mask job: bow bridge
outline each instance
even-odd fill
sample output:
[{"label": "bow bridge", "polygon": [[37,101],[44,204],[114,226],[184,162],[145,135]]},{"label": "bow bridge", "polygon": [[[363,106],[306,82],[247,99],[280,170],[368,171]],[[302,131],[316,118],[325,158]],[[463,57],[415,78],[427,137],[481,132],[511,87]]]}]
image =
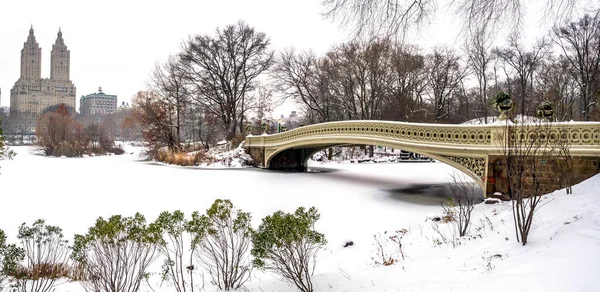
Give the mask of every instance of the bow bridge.
[{"label": "bow bridge", "polygon": [[[505,124],[470,125],[425,124],[382,121],[341,121],[309,125],[274,135],[247,136],[245,142],[246,149],[260,167],[269,169],[292,170],[306,170],[307,160],[315,153],[333,146],[354,145],[376,145],[399,149],[425,155],[447,164],[467,174],[477,182],[486,195],[499,191],[506,191],[506,174],[505,159],[509,133]],[[572,158],[573,178],[572,183],[577,183],[600,172],[600,123],[592,122],[572,122],[568,123],[546,123],[548,138],[566,137],[566,144]],[[541,133],[525,126],[517,128],[512,136],[532,138]],[[552,185],[554,190],[559,188],[558,178],[554,178],[555,171],[548,165],[546,183]]]}]

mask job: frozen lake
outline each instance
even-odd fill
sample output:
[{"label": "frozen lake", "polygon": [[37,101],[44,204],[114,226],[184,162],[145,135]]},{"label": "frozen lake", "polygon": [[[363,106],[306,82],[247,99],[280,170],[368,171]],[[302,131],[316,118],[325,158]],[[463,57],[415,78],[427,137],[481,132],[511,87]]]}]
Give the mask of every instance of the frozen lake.
[{"label": "frozen lake", "polygon": [[[204,169],[159,165],[141,160],[138,154],[140,148],[131,148],[126,155],[82,158],[55,158],[36,155],[31,147],[12,147],[18,154],[13,161],[3,161],[0,178],[1,191],[4,207],[0,217],[0,228],[6,231],[9,236],[15,235],[18,225],[24,222],[30,223],[37,218],[45,218],[47,223],[61,226],[69,239],[73,233],[84,233],[99,215],[105,217],[117,214],[127,216],[139,211],[152,221],[161,211],[181,210],[188,214],[196,210],[205,211],[216,198],[227,198],[240,208],[253,214],[254,223],[259,224],[261,218],[278,210],[291,211],[300,206],[317,206],[321,213],[323,227],[335,225],[341,240],[362,229],[371,233],[373,223],[383,228],[396,225],[397,220],[422,221],[422,207],[439,212],[439,202],[443,201],[439,186],[446,183],[453,169],[442,163],[390,163],[368,164],[333,163],[328,164],[310,163],[317,172],[299,173],[286,173],[257,169]],[[367,211],[370,216],[356,216]],[[415,206],[419,206],[419,212],[414,212]]]},{"label": "frozen lake", "polygon": [[[127,155],[81,158],[51,158],[37,155],[28,147],[12,147],[18,154],[13,161],[1,161],[0,188],[1,203],[0,226],[7,234],[9,242],[16,242],[17,227],[24,222],[28,224],[39,218],[47,219],[45,223],[63,228],[65,236],[72,243],[73,234],[84,234],[99,216],[144,214],[149,222],[154,220],[161,211],[183,210],[187,215],[197,210],[202,213],[218,198],[230,199],[236,207],[253,214],[253,227],[258,227],[262,218],[278,210],[290,212],[301,206],[316,206],[322,215],[315,228],[324,234],[329,243],[319,254],[314,279],[316,291],[505,291],[596,291],[597,284],[593,281],[599,262],[588,260],[600,256],[599,242],[600,238],[598,187],[600,177],[574,187],[574,195],[549,195],[536,220],[531,244],[523,247],[515,241],[510,203],[477,205],[474,214],[473,238],[469,237],[456,246],[450,243],[438,244],[441,236],[452,236],[452,225],[426,222],[428,215],[442,213],[440,205],[448,191],[445,186],[454,170],[443,163],[400,163],[364,164],[334,163],[328,164],[310,163],[314,172],[300,173],[286,173],[255,169],[202,169],[160,165],[144,161],[138,156],[139,148],[129,148]],[[407,259],[388,267],[373,267],[373,235],[404,228],[410,232],[403,241]],[[243,291],[298,291],[272,275],[255,271]],[[77,282],[59,286],[57,292],[74,292],[83,291]],[[157,292],[174,291],[167,285],[160,285],[155,275],[152,284]],[[355,242],[351,248],[342,247],[347,240]],[[208,283],[203,291],[216,291]],[[160,261],[149,272],[156,274]],[[492,257],[502,256],[490,266]]]}]

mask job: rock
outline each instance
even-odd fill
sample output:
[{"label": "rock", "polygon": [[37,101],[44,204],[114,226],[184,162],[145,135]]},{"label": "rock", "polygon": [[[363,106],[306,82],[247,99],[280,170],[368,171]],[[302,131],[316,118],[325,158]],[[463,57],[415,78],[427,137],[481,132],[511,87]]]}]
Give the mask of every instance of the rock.
[{"label": "rock", "polygon": [[441,215],[429,215],[427,216],[425,221],[426,221],[430,220],[434,222],[438,222],[441,221],[442,217]]},{"label": "rock", "polygon": [[484,200],[485,204],[495,204],[500,203],[500,199],[496,198],[487,198]]},{"label": "rock", "polygon": [[509,196],[505,194],[498,192],[496,192],[488,196],[490,198],[495,198],[504,201],[509,201],[511,200]]},{"label": "rock", "polygon": [[353,246],[354,245],[353,241],[348,241],[342,246],[345,248],[349,246]]}]

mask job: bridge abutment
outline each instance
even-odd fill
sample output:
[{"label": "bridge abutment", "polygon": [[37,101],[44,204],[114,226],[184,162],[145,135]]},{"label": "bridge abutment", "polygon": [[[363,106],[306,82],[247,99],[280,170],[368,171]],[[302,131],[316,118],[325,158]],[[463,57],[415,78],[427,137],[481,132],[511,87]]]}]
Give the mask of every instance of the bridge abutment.
[{"label": "bridge abutment", "polygon": [[[538,187],[544,193],[548,193],[574,185],[592,177],[600,172],[600,157],[591,157],[580,156],[576,157],[569,157],[570,161],[564,158],[541,159],[535,168],[536,183],[540,183]],[[501,193],[509,197],[509,185],[507,159],[503,156],[489,156],[488,175],[486,183],[486,196],[490,196],[497,192]],[[533,180],[531,176],[533,166],[530,165],[522,172],[526,174],[522,179],[525,189],[532,188]]]}]

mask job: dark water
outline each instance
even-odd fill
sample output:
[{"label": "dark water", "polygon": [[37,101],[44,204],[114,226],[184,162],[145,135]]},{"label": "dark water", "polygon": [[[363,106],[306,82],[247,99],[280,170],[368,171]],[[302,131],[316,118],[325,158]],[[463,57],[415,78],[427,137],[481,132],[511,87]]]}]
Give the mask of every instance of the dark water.
[{"label": "dark water", "polygon": [[481,188],[477,185],[471,185],[465,184],[460,186],[449,184],[413,184],[406,187],[386,190],[393,199],[405,202],[415,203],[427,205],[440,205],[448,202],[451,197],[454,200],[461,200],[465,202],[468,200],[476,204],[483,202],[483,194]]},{"label": "dark water", "polygon": [[[418,183],[403,175],[401,171],[410,171],[409,165],[398,165],[399,173],[396,175],[380,176],[376,174],[371,174],[365,169],[361,172],[343,170],[330,167],[309,167],[307,171],[313,175],[321,175],[325,176],[329,179],[347,183],[370,185],[388,194],[392,199],[415,204],[428,205],[438,205],[447,203],[450,198],[464,202],[467,200],[475,204],[483,202],[483,194],[481,189],[477,184],[460,181],[449,183],[440,183],[440,180],[432,176],[431,183],[424,182],[421,178]],[[357,169],[361,166],[356,165]]]}]

